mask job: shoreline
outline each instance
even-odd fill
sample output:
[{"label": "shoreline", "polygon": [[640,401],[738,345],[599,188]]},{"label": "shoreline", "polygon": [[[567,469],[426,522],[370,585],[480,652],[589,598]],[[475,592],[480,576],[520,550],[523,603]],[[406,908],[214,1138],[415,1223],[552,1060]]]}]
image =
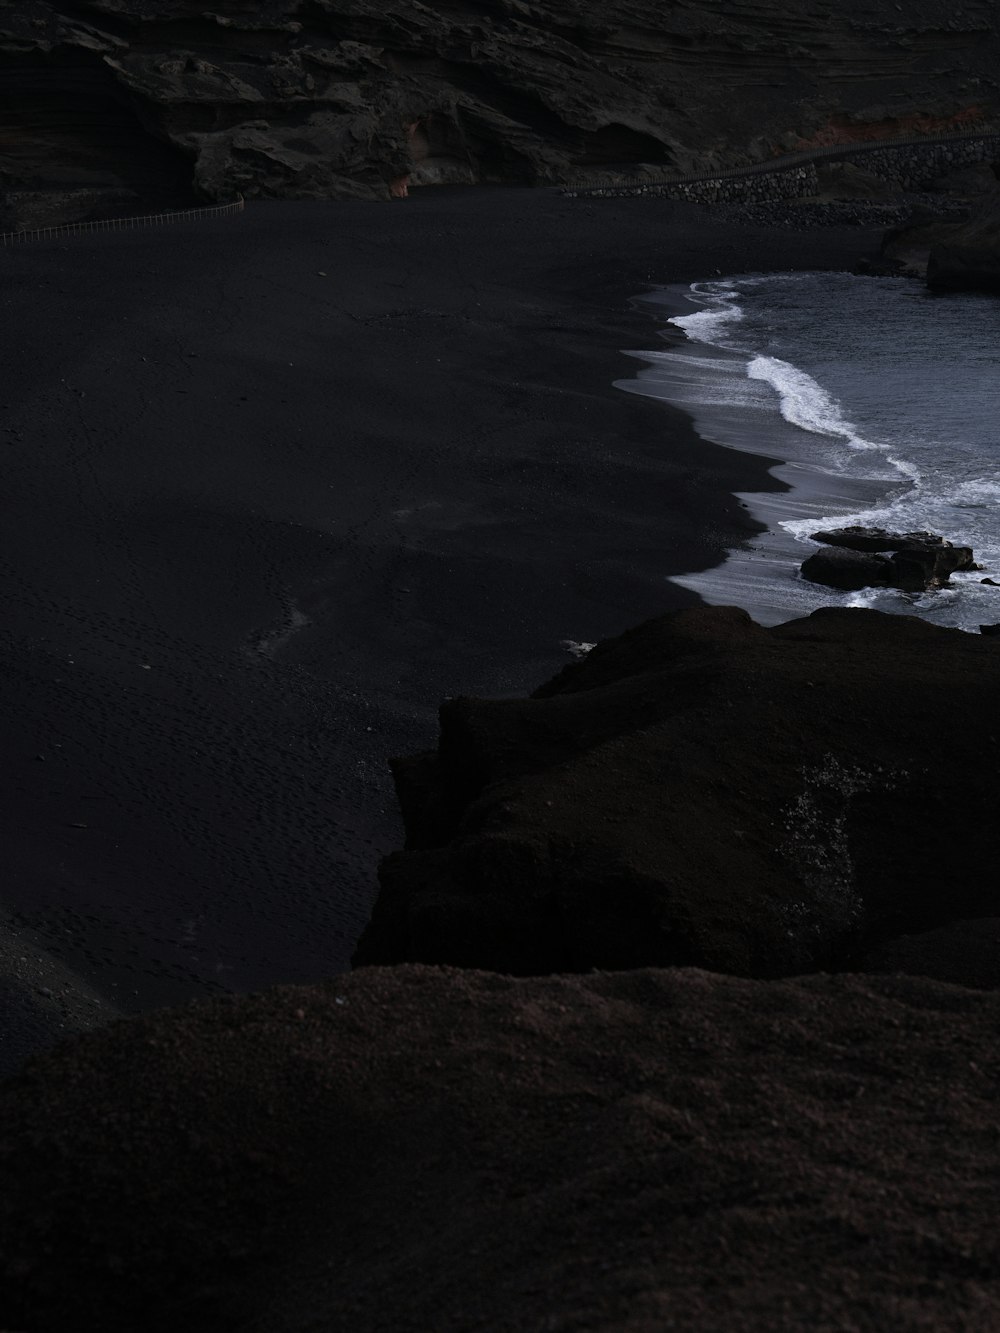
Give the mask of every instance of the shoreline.
[{"label": "shoreline", "polygon": [[14,831],[4,909],[89,986],[133,1013],[201,995],[318,979],[344,970],[375,893],[375,864],[401,841],[387,759],[431,744],[443,696],[523,694],[570,660],[562,641],[593,641],[698,598],[667,581],[670,574],[713,564],[759,529],[733,494],[768,486],[769,460],[702,443],[684,414],[615,390],[616,357],[645,340],[652,325],[628,305],[636,290],[742,267],[847,267],[874,244],[869,231],[736,227],[699,207],[655,199],[588,202],[539,191],[428,190],[401,204],[257,204],[240,219],[181,231],[78,238],[3,255],[9,314],[8,385],[0,401],[13,515],[3,550],[7,629],[0,669],[17,709],[4,718],[3,792]]},{"label": "shoreline", "polygon": [[[618,381],[621,390],[650,398],[686,414],[696,435],[710,447],[727,449],[767,463],[768,485],[758,490],[743,490],[733,496],[759,530],[745,542],[731,548],[717,565],[670,576],[673,585],[693,592],[708,605],[737,605],[763,626],[773,626],[808,613],[801,605],[794,605],[783,596],[788,585],[798,586],[797,571],[809,549],[780,526],[784,521],[811,519],[819,528],[840,510],[849,515],[876,507],[901,489],[897,481],[847,476],[779,454],[765,454],[758,449],[753,422],[735,405],[704,409],[643,390],[641,370],[633,382]],[[670,321],[679,314],[692,313],[678,284],[670,284],[659,290],[655,299],[640,296],[633,299],[657,322],[659,336],[669,350],[690,349],[696,361],[726,355],[717,345],[699,342]],[[816,587],[824,602],[837,603],[835,589]],[[650,372],[656,365],[639,353],[632,353]],[[732,274],[733,279],[758,275]]]},{"label": "shoreline", "polygon": [[[818,548],[805,537],[819,529],[867,523],[905,531],[928,529],[976,550],[979,569],[992,570],[990,534],[963,530],[961,508],[937,515],[927,512],[925,462],[911,460],[904,442],[861,445],[879,452],[838,458],[823,451],[826,434],[837,446],[857,428],[839,417],[842,405],[836,397],[827,402],[828,383],[813,379],[792,341],[779,354],[783,359],[757,373],[749,363],[772,352],[764,344],[730,339],[728,325],[719,338],[711,323],[721,300],[723,310],[736,309],[737,326],[743,319],[738,302],[751,301],[760,273],[734,273],[724,276],[703,298],[674,283],[635,301],[658,320],[663,348],[632,354],[642,364],[634,379],[618,382],[622,389],[687,411],[700,438],[759,459],[770,445],[769,488],[739,492],[736,497],[761,530],[749,542],[735,545],[717,566],[672,577],[672,583],[695,593],[711,605],[738,605],[765,627],[799,618],[822,606],[869,607],[975,633],[995,608],[982,602],[974,575],[957,575],[949,592],[909,593],[875,588],[844,592],[806,581],[799,575],[803,560]],[[871,303],[871,292],[848,284],[878,282],[867,278],[847,278],[846,313]],[[823,284],[810,283],[811,296],[799,296],[799,312],[827,313]],[[670,322],[704,309],[710,312],[706,334]],[[749,386],[762,378],[770,386],[763,397]],[[911,301],[909,291],[891,299]]]}]

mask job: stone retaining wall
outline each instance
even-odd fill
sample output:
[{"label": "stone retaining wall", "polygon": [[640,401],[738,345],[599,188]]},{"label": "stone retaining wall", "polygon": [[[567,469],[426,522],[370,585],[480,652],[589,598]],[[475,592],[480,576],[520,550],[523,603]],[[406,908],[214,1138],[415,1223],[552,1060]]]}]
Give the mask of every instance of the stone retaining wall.
[{"label": "stone retaining wall", "polygon": [[569,196],[613,197],[654,196],[699,203],[776,202],[812,196],[819,192],[818,163],[831,161],[850,162],[878,176],[895,181],[907,189],[918,191],[949,171],[973,163],[1000,159],[1000,133],[985,134],[944,139],[830,147],[796,155],[772,164],[760,164],[714,175],[630,183],[612,179],[594,180],[565,188]]}]

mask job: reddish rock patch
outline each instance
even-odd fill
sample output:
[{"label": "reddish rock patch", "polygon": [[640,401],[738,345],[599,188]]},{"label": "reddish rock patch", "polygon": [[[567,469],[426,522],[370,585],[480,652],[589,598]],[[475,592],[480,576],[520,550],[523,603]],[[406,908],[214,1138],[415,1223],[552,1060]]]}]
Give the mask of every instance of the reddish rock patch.
[{"label": "reddish rock patch", "polygon": [[980,105],[971,105],[957,110],[949,114],[936,116],[919,112],[870,120],[857,116],[833,115],[820,127],[807,136],[796,136],[795,147],[800,150],[913,137],[944,135],[973,129],[986,118],[986,109]]}]

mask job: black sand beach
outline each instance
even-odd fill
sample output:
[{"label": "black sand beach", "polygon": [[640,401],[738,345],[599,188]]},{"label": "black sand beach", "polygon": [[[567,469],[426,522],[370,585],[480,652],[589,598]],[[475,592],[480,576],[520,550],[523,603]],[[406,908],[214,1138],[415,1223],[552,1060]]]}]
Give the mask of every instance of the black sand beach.
[{"label": "black sand beach", "polygon": [[431,744],[443,695],[524,693],[568,661],[562,640],[596,640],[695,599],[665,577],[714,564],[752,526],[730,492],[764,489],[767,461],[703,445],[680,414],[611,387],[633,367],[618,351],[655,345],[656,326],[627,303],[648,285],[748,270],[848,267],[875,242],[862,230],[744,230],[701,209],[660,200],[573,201],[546,190],[425,190],[398,204],[258,204],[234,221],[71,239],[0,252],[4,374],[0,405],[4,481],[2,789],[7,863],[1,905],[12,921],[6,990],[14,1015],[0,1059],[8,1069],[43,1032],[76,1025],[69,986],[40,995],[47,960],[128,1013],[215,991],[321,979],[345,968],[375,892],[375,864],[401,837],[386,760]]}]

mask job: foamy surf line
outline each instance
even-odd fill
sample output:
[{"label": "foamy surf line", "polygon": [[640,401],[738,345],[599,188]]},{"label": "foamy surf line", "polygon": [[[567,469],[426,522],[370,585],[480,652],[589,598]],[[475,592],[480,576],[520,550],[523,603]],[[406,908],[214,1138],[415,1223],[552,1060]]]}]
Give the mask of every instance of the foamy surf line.
[{"label": "foamy surf line", "polygon": [[[746,360],[745,372],[748,379],[769,385],[777,396],[779,410],[784,421],[808,433],[842,441],[857,451],[883,451],[889,463],[903,476],[918,482],[920,472],[913,463],[894,456],[886,444],[865,437],[853,423],[844,417],[841,404],[812,376],[792,363],[773,356],[749,353]],[[690,315],[672,316],[668,322],[679,328],[693,341],[740,352],[738,327],[744,320],[744,310],[737,300],[737,292],[730,288],[714,293],[705,291],[706,285],[694,284],[690,291],[710,301],[710,309]]]},{"label": "foamy surf line", "polygon": [[[1000,604],[970,576],[957,577],[955,590],[916,596],[887,590],[841,593],[803,581],[798,569],[813,545],[810,535],[821,528],[855,523],[901,528],[930,528],[1000,558],[1000,544],[988,524],[968,523],[968,511],[987,506],[992,478],[982,476],[946,489],[937,475],[928,484],[919,461],[900,447],[900,440],[855,423],[852,413],[833,391],[791,357],[776,355],[782,336],[771,334],[757,309],[779,284],[777,306],[806,302],[816,284],[831,276],[803,274],[737,278],[662,289],[636,300],[666,325],[661,334],[667,348],[628,353],[644,364],[635,379],[617,382],[622,390],[660,398],[686,411],[704,440],[782,461],[769,470],[782,489],[738,496],[766,532],[733,552],[714,570],[676,577],[671,580],[700,594],[707,602],[741,604],[763,623],[777,623],[806,614],[820,605],[876,606],[883,610],[920,615],[968,629],[1000,618]],[[847,275],[832,275],[840,283],[852,281]]]}]

